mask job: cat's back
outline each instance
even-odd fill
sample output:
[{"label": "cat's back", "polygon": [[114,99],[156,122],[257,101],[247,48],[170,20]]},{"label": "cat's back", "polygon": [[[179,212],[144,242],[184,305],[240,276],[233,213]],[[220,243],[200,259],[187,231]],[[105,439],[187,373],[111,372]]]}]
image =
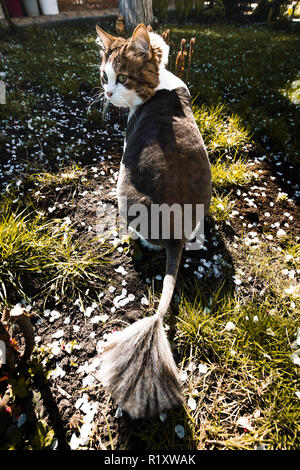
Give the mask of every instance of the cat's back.
[{"label": "cat's back", "polygon": [[138,156],[138,162],[149,157],[149,153],[155,151],[159,157],[164,159],[167,164],[169,159],[174,160],[178,157],[188,160],[191,149],[198,150],[204,148],[204,144],[201,135],[195,122],[191,108],[189,95],[186,89],[182,88],[178,88],[172,91],[166,90],[160,90],[148,101],[138,108],[131,118],[127,127],[127,142],[126,151],[124,155],[123,162],[129,162],[132,157],[136,161]]},{"label": "cat's back", "polygon": [[138,108],[129,121],[126,134],[126,148],[123,156],[120,175],[121,179],[120,184],[124,188],[119,188],[123,194],[129,191],[137,200],[141,195],[156,203],[165,202],[171,204],[175,202],[186,203],[203,202],[210,189],[211,174],[210,165],[204,143],[194,118],[187,89],[179,88],[171,91],[160,90],[149,100]]}]

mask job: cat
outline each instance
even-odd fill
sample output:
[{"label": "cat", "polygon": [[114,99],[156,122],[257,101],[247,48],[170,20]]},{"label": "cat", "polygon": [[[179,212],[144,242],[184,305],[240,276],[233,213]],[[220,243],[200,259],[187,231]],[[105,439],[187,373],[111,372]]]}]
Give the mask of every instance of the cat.
[{"label": "cat", "polygon": [[[172,298],[184,245],[194,234],[199,224],[208,211],[211,198],[211,167],[203,140],[193,115],[189,90],[182,80],[167,70],[169,47],[159,35],[148,31],[144,24],[139,24],[129,39],[114,37],[96,26],[102,55],[100,72],[105,98],[118,107],[130,108],[126,132],[126,140],[119,173],[117,188],[119,211],[127,220],[129,227],[134,219],[130,211],[137,204],[146,207],[149,227],[148,237],[143,235],[148,246],[166,249],[166,268],[160,301],[155,314],[137,321],[120,332],[114,333],[102,352],[99,377],[116,403],[134,419],[155,416],[183,403],[183,398],[177,369],[163,325],[163,320]],[[152,237],[150,212],[153,207],[164,204],[170,207],[175,204],[183,208],[185,204],[192,208],[192,226],[188,234],[182,232],[180,237],[176,236],[177,225],[183,224],[183,219],[169,218],[169,237],[163,236],[164,219],[160,221],[157,237]],[[200,217],[195,209],[197,204],[204,208]]]}]

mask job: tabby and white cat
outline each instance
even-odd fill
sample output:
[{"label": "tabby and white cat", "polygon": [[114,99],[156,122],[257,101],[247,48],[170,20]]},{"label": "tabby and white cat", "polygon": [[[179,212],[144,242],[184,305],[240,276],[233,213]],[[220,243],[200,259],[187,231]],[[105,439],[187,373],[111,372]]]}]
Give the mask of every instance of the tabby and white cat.
[{"label": "tabby and white cat", "polygon": [[[194,118],[191,106],[190,95],[185,83],[166,69],[169,49],[161,37],[154,33],[149,33],[145,25],[139,24],[130,39],[112,37],[97,26],[102,52],[102,60],[100,71],[105,96],[114,106],[131,108],[126,133],[126,142],[120,168],[117,190],[120,213],[126,214],[129,225],[131,220],[129,213],[134,204],[143,204],[150,211],[153,205],[166,204],[170,207],[175,204],[192,206],[192,230],[200,223],[196,205],[203,205],[202,217],[208,212],[211,196],[211,169],[204,143]],[[183,402],[177,370],[163,326],[163,320],[172,298],[184,243],[190,238],[184,234],[180,239],[175,236],[176,229],[174,219],[170,218],[171,223],[169,239],[164,238],[160,227],[158,237],[147,237],[148,244],[166,249],[166,271],[163,282],[163,288],[157,312],[152,316],[139,320],[122,331],[112,335],[101,356],[100,378],[103,384],[110,392],[117,404],[134,419],[159,414]],[[149,233],[151,233],[151,218],[149,214]],[[123,207],[124,199],[128,203]]]}]

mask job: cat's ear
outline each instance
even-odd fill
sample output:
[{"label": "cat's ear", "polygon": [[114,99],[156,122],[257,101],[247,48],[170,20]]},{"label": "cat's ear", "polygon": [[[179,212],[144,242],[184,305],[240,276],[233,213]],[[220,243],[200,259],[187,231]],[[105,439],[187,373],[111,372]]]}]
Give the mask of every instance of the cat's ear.
[{"label": "cat's ear", "polygon": [[136,27],[132,35],[131,40],[131,44],[132,44],[140,50],[146,54],[150,54],[150,46],[151,48],[150,37],[148,31],[145,25],[141,23],[141,24]]},{"label": "cat's ear", "polygon": [[97,25],[96,26],[96,30],[99,37],[101,46],[105,49],[109,49],[109,48],[116,38],[105,32]]}]

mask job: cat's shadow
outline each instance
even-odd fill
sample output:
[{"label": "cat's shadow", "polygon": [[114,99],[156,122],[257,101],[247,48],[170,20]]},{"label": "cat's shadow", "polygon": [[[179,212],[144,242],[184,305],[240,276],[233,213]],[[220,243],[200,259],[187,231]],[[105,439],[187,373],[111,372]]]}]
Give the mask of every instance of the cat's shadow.
[{"label": "cat's shadow", "polygon": [[[217,224],[208,216],[205,220],[204,230],[205,238],[204,248],[196,251],[184,251],[182,257],[175,290],[167,323],[169,327],[168,336],[171,342],[176,335],[176,325],[180,302],[184,297],[191,306],[199,303],[199,308],[205,308],[214,296],[219,299],[233,297],[235,289],[233,278],[235,272],[232,257],[227,249],[223,238],[218,231]],[[171,450],[195,450],[199,447],[193,437],[195,430],[191,429],[189,416],[186,410],[187,403],[180,407],[169,411],[164,421],[159,417],[148,419],[132,420],[126,415],[120,420],[117,445],[117,449],[154,450],[166,449]],[[134,250],[132,260],[137,276],[143,279],[148,278],[153,280],[158,273],[164,274],[165,268],[165,251],[149,251],[136,241],[138,256],[134,256]],[[163,281],[155,281],[155,297],[159,299]],[[230,238],[234,234],[229,225],[222,228],[222,233]],[[174,349],[173,354],[177,364],[181,363],[183,358],[181,353]],[[181,425],[184,429],[184,437],[180,439],[175,430],[176,425]],[[201,362],[201,352],[195,360]],[[209,267],[203,274],[203,265]],[[208,357],[203,354],[204,361]]]}]

